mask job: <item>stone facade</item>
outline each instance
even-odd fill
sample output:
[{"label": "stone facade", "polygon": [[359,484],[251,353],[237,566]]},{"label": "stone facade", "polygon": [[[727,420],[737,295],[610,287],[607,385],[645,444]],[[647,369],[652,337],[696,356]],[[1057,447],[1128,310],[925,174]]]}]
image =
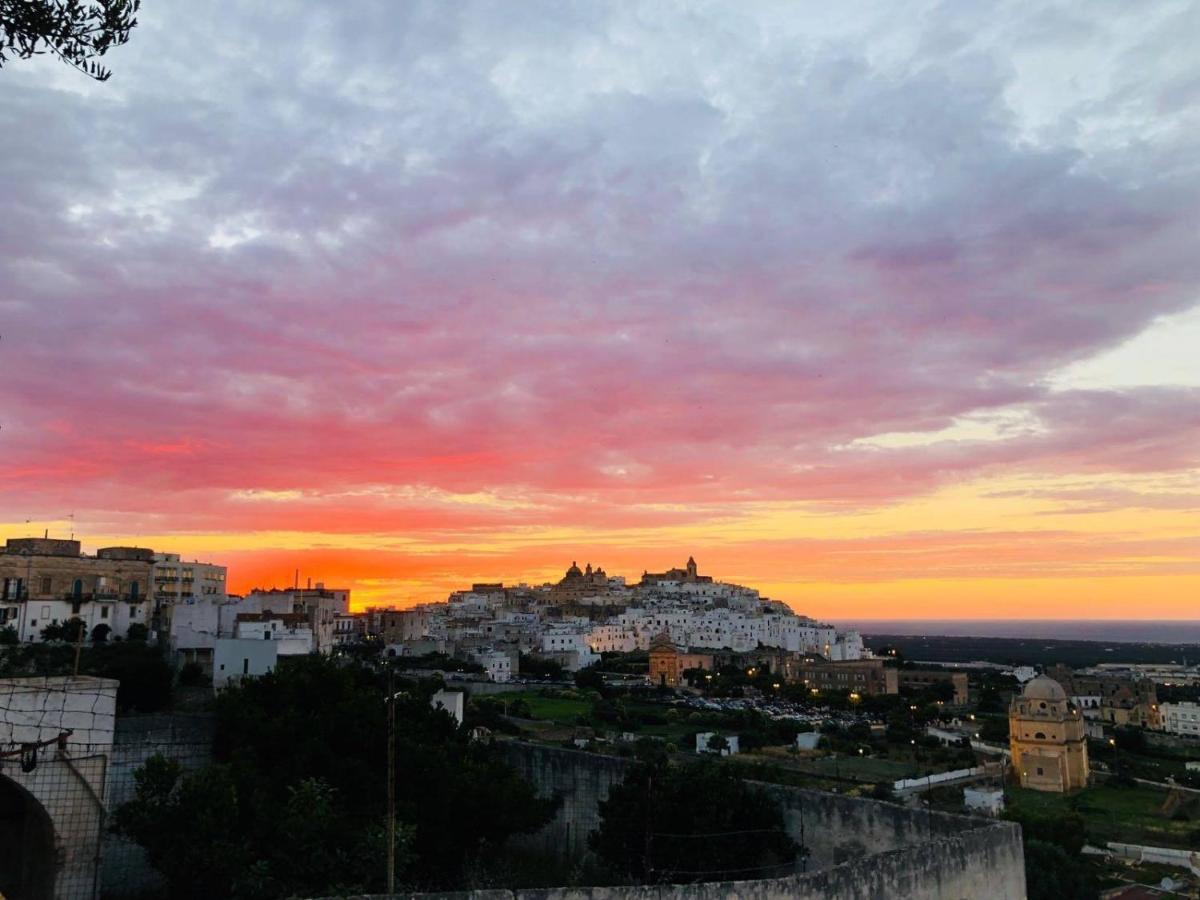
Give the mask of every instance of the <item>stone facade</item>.
[{"label": "stone facade", "polygon": [[141,548],[112,547],[99,549],[95,556],[83,555],[79,541],[37,538],[9,538],[0,557],[0,624],[13,627],[22,641],[40,641],[43,628],[52,625],[61,625],[71,619],[82,619],[90,635],[97,627],[106,626],[112,634],[123,637],[131,624],[151,625],[151,570],[154,559],[152,551]]},{"label": "stone facade", "polygon": [[[601,888],[581,887],[461,894],[455,897],[520,898],[524,900],[667,900],[737,897],[770,900],[777,898],[860,900],[957,900],[986,897],[990,900],[1020,900],[1025,897],[1024,863],[1020,829],[1013,823],[947,814],[786,786],[759,784],[781,807],[789,834],[810,849],[806,870],[786,878],[734,882]],[[536,834],[516,839],[525,846],[576,861],[588,853],[587,836],[599,826],[599,805],[614,784],[621,783],[629,764],[623,759],[512,741],[502,745],[505,758],[545,796],[557,796],[561,802],[554,820]]]},{"label": "stone facade", "polygon": [[883,659],[852,660],[832,662],[807,658],[786,661],[784,668],[785,677],[791,681],[800,681],[814,691],[846,691],[863,695],[895,694],[899,692],[898,670],[884,665]]},{"label": "stone facade", "polygon": [[1012,764],[1022,787],[1053,792],[1068,792],[1087,786],[1089,768],[1085,722],[1079,710],[1072,705],[1059,682],[1045,676],[1039,676],[1027,682],[1020,695],[1013,697],[1009,713],[1010,745]]},{"label": "stone facade", "polygon": [[680,650],[671,640],[669,635],[665,631],[651,642],[648,654],[649,661],[647,678],[650,683],[657,686],[675,687],[683,684],[683,673],[691,669],[703,669],[711,671],[714,667],[713,655],[690,653]]},{"label": "stone facade", "polygon": [[897,670],[899,687],[919,690],[940,684],[950,684],[955,692],[949,701],[950,705],[963,706],[969,702],[969,681],[967,673],[938,670],[902,669]]}]

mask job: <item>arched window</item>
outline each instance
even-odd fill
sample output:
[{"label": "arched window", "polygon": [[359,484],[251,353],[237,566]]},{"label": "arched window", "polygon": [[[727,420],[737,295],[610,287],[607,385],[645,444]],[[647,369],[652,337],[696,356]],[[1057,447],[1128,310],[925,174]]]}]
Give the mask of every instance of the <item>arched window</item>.
[{"label": "arched window", "polygon": [[1046,737],[1045,733],[1041,732],[1036,732],[1034,736],[1035,739],[1044,740]]},{"label": "arched window", "polygon": [[81,598],[83,585],[82,579],[75,579],[73,583],[72,593],[73,599],[78,600]]},{"label": "arched window", "polygon": [[140,585],[138,581],[133,581],[130,586],[129,598],[131,602],[135,602],[139,599]]}]

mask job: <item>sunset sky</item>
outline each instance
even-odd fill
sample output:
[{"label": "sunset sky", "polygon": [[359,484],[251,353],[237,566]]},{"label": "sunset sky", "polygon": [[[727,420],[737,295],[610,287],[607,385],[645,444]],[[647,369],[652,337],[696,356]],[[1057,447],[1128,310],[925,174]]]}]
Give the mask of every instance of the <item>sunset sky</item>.
[{"label": "sunset sky", "polygon": [[115,76],[99,85],[50,60],[8,63],[0,72],[0,537],[75,531],[87,548],[130,542],[226,564],[234,591],[310,578],[353,588],[355,604],[433,601],[475,580],[546,581],[578,559],[633,578],[696,557],[702,572],[752,586],[819,618],[981,617],[1196,618],[1200,594],[1200,3],[925,3],[190,3],[147,0],[130,43],[105,57]]}]

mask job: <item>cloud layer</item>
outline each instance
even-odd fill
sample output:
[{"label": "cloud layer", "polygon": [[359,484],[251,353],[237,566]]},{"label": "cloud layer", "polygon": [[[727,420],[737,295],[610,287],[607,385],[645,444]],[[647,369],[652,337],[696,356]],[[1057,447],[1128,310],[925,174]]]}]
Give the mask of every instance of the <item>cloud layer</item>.
[{"label": "cloud layer", "polygon": [[[1019,476],[1119,478],[1194,471],[1200,442],[1200,389],[1170,385],[1074,390],[1053,386],[1053,373],[1123,343],[1160,317],[1197,306],[1200,85],[1193,53],[1200,17],[1194,5],[1052,4],[1034,11],[980,4],[872,5],[803,17],[792,4],[271,4],[210,11],[179,2],[152,4],[129,46],[112,53],[113,81],[96,87],[47,64],[10,65],[0,75],[0,335],[0,522],[77,516],[105,533],[369,532],[408,542],[470,534],[472,542],[552,529],[678,529],[744,518],[747,503],[790,503],[822,511],[879,508],[977,479]],[[1020,424],[937,439],[980,418]],[[902,446],[876,438],[917,434]]]}]

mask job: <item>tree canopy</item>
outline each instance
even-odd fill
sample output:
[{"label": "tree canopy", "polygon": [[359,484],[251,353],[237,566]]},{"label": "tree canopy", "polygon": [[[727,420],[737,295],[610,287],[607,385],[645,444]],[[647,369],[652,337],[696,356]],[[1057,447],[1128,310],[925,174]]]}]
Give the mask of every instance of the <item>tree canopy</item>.
[{"label": "tree canopy", "polygon": [[622,785],[611,787],[608,799],[600,804],[601,826],[589,839],[593,849],[620,874],[639,881],[673,883],[774,877],[792,873],[805,852],[786,832],[781,811],[765,792],[744,782],[726,767],[712,761],[675,767],[660,759],[641,762],[630,771]]},{"label": "tree canopy", "polygon": [[[167,879],[171,896],[260,898],[382,891],[386,856],[386,693],[381,674],[364,666],[315,656],[285,661],[275,672],[222,691],[216,702],[215,765],[187,774],[163,760],[153,760],[139,771],[136,797],[115,816],[117,829],[142,844]],[[553,809],[488,746],[472,741],[447,712],[429,706],[430,685],[408,683],[397,696],[396,779],[399,883],[411,888],[436,889],[463,886],[511,834],[535,830],[547,821]]]},{"label": "tree canopy", "polygon": [[50,53],[96,81],[106,81],[112,73],[95,61],[104,56],[111,47],[126,43],[137,23],[136,14],[140,6],[140,0],[95,0],[85,3],[80,0],[0,0],[0,68],[10,59],[27,59],[33,56]]}]

